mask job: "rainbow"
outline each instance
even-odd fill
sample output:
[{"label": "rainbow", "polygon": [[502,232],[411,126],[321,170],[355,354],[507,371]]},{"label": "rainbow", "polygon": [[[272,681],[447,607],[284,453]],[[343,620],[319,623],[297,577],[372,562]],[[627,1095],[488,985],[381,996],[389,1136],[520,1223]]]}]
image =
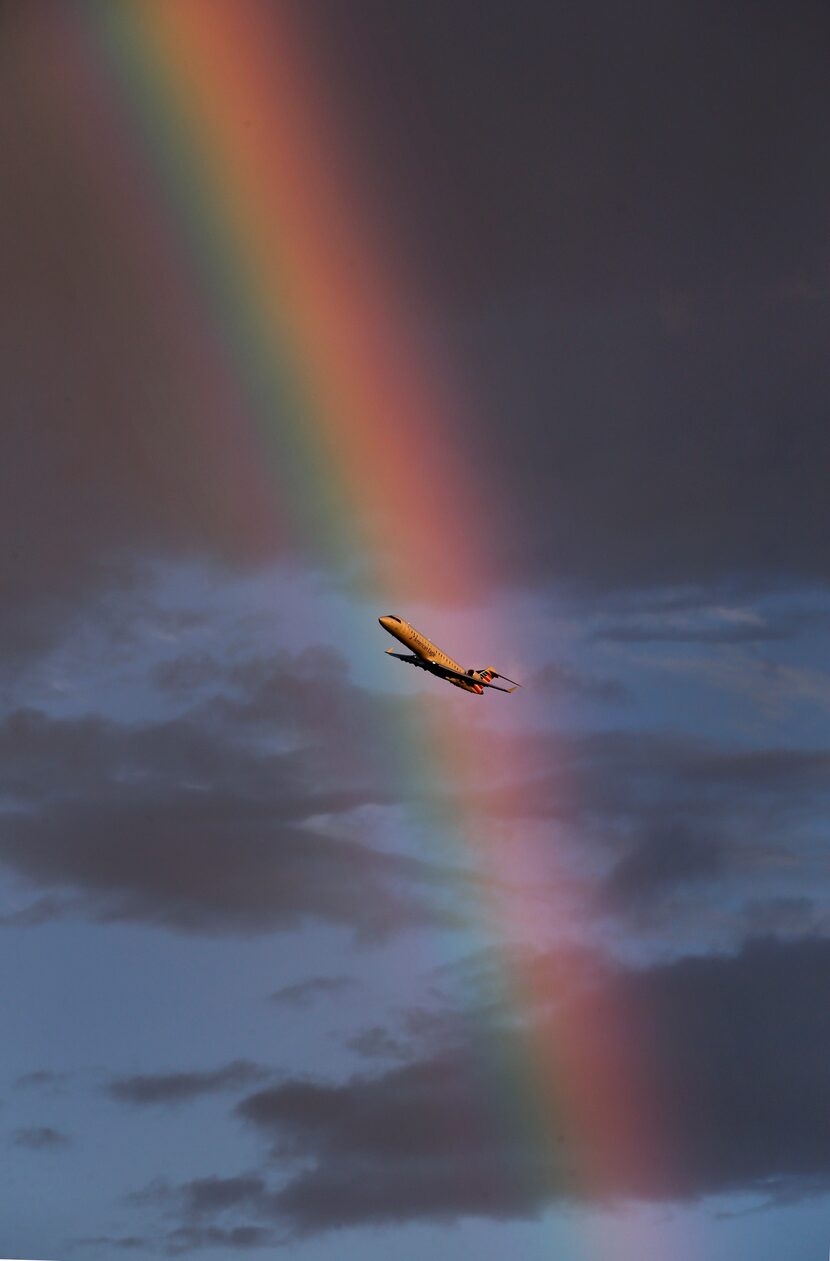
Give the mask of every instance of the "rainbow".
[{"label": "rainbow", "polygon": [[[475,422],[447,367],[437,372],[417,317],[417,288],[396,255],[388,221],[364,193],[359,146],[346,102],[335,98],[298,7],[245,0],[139,0],[91,5],[65,16],[56,62],[71,79],[72,99],[83,102],[88,164],[100,169],[100,191],[128,236],[137,292],[163,270],[166,320],[176,321],[188,359],[185,372],[201,392],[203,428],[194,441],[227,469],[233,527],[268,554],[285,535],[381,611],[475,604],[485,586],[495,527],[467,445]],[[503,765],[490,728],[470,712],[480,701],[443,697],[428,709],[412,708],[400,762],[417,768],[417,793],[430,811],[453,789],[439,829],[472,874],[482,943],[501,950],[503,991],[520,1022],[555,998],[566,1007],[577,989],[576,967],[512,950],[531,928],[539,943],[549,940],[551,924],[568,907],[567,882],[556,866],[555,837],[548,837],[543,855],[509,819],[534,816],[533,786],[520,789],[522,766]],[[530,1125],[547,1153],[551,1184],[573,1168],[573,1184],[598,1196],[654,1155],[663,1138],[636,1046],[635,1014],[607,1000],[600,1011],[586,1005],[554,1034],[550,1022],[528,1022],[522,1061],[511,1074],[516,1123]],[[483,804],[481,768],[502,768],[501,812]],[[608,1255],[644,1256],[644,1243],[609,1226]],[[543,878],[550,898],[528,897]],[[482,642],[503,637],[483,627]],[[585,1254],[603,1251],[594,1237]],[[607,1047],[628,1049],[616,1058]]]}]

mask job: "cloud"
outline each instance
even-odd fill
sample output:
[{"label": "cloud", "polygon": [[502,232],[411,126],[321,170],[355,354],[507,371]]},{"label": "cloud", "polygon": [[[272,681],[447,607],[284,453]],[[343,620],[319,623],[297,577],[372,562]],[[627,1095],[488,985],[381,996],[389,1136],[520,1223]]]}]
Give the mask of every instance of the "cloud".
[{"label": "cloud", "polygon": [[556,695],[572,696],[576,699],[599,703],[619,704],[630,699],[631,694],[628,688],[618,680],[583,674],[560,664],[551,662],[526,681],[526,686]]},{"label": "cloud", "polygon": [[[697,804],[700,812],[716,811],[737,797],[739,806],[745,797],[756,796],[784,812],[808,798],[813,803],[829,792],[830,750],[824,747],[748,746],[744,743],[732,745],[674,729],[613,729],[492,736],[492,756],[527,769],[527,785],[536,784],[536,790],[522,795],[509,786],[503,798],[504,807],[536,809],[571,817],[624,813],[633,815],[651,805],[688,807]],[[498,789],[488,805],[498,809]]]},{"label": "cloud", "polygon": [[70,1246],[89,1248],[99,1248],[109,1251],[113,1249],[130,1252],[142,1249],[174,1256],[210,1248],[240,1249],[244,1250],[277,1246],[280,1242],[272,1228],[249,1224],[226,1227],[219,1225],[200,1226],[195,1224],[189,1224],[153,1235],[126,1235],[122,1236],[104,1235],[81,1237],[70,1241]]},{"label": "cloud", "polygon": [[160,663],[153,672],[153,682],[162,690],[178,695],[188,695],[207,684],[212,683],[223,676],[224,672],[219,662],[208,653],[197,653],[189,655],[183,655]]},{"label": "cloud", "polygon": [[764,897],[752,897],[747,899],[741,908],[740,915],[744,925],[744,931],[747,937],[773,936],[782,938],[790,936],[830,936],[830,909],[805,894],[795,894]]},{"label": "cloud", "polygon": [[113,1078],[105,1087],[108,1094],[117,1101],[136,1105],[169,1105],[187,1102],[204,1095],[240,1090],[269,1077],[269,1070],[247,1060],[236,1060],[216,1070],[193,1070],[151,1074],[140,1074]]},{"label": "cloud", "polygon": [[[607,1198],[681,1203],[723,1193],[807,1195],[830,1189],[830,1152],[822,1103],[830,1089],[830,1012],[823,998],[830,979],[830,939],[785,942],[768,939],[749,942],[738,953],[685,958],[638,969],[585,958],[581,979],[564,994],[555,979],[536,1014],[544,1045],[557,1045],[563,1028],[573,1029],[590,1061],[590,1080],[620,1083],[632,1067],[648,1081],[642,1135],[632,1134],[628,1112],[610,1106],[592,1119],[590,1142],[602,1145],[599,1181],[573,1179],[567,1142],[550,1131],[553,1122],[532,1126],[515,1101],[524,1054],[521,1033],[490,1012],[466,1026],[451,1020],[453,1042],[443,1048],[423,1050],[414,1062],[333,1084],[293,1078],[250,1095],[237,1105],[238,1114],[274,1144],[275,1152],[299,1161],[299,1168],[262,1208],[300,1236],[350,1225],[454,1220],[470,1215],[502,1220],[535,1216],[555,1202]],[[555,959],[536,961],[541,976],[555,977]],[[662,1140],[655,1148],[642,1147],[652,1125]]]},{"label": "cloud", "polygon": [[10,912],[12,919],[40,920],[67,911],[101,920],[141,921],[193,932],[257,932],[294,927],[310,918],[342,925],[366,940],[426,924],[457,924],[460,912],[445,902],[438,869],[426,861],[388,852],[341,833],[337,818],[366,805],[388,803],[394,797],[387,771],[391,756],[374,698],[347,681],[345,662],[335,653],[310,650],[236,668],[221,678],[224,694],[172,720],[130,724],[93,717],[58,720],[36,710],[17,710],[0,723],[0,755],[6,807],[0,813],[0,862],[43,892],[35,907]]},{"label": "cloud", "polygon": [[423,925],[459,923],[457,914],[421,894],[436,882],[437,872],[422,862],[384,854],[360,843],[277,822],[268,809],[258,809],[240,795],[170,795],[148,805],[65,807],[38,818],[5,819],[0,856],[16,872],[39,884],[67,886],[81,893],[84,913],[97,920],[146,922],[188,932],[253,933],[295,928],[311,918],[342,926],[369,940]]},{"label": "cloud", "polygon": [[362,1057],[370,1059],[376,1058],[385,1059],[407,1059],[411,1053],[411,1047],[406,1046],[400,1038],[392,1036],[383,1026],[373,1026],[363,1030],[347,1039],[346,1044],[348,1048]]},{"label": "cloud", "polygon": [[649,829],[614,866],[604,883],[604,894],[611,904],[630,908],[653,900],[668,890],[702,881],[714,881],[723,872],[725,842],[695,831],[687,824],[675,821]]},{"label": "cloud", "polygon": [[[830,442],[824,420],[830,304],[826,286],[827,225],[815,209],[830,197],[829,172],[803,159],[821,146],[830,100],[821,53],[827,38],[827,16],[813,4],[783,13],[753,7],[706,24],[690,2],[674,5],[655,18],[652,5],[528,6],[506,33],[498,23],[478,24],[475,44],[469,41],[474,8],[463,3],[441,14],[440,29],[416,7],[402,19],[375,10],[360,42],[327,32],[355,94],[386,207],[409,229],[420,275],[445,316],[444,336],[476,385],[474,416],[462,438],[474,473],[488,479],[489,563],[533,581],[571,583],[597,591],[751,575],[770,585],[830,578],[830,508],[823,486]],[[815,282],[822,296],[810,303],[779,300],[795,278]]]},{"label": "cloud", "polygon": [[[764,589],[828,584],[830,514],[817,469],[827,466],[830,442],[820,418],[819,400],[827,390],[827,372],[806,314],[751,312],[752,298],[737,304],[731,318],[742,323],[740,335],[728,328],[716,294],[703,302],[706,325],[681,346],[671,347],[644,301],[575,311],[548,297],[534,314],[531,329],[522,328],[508,299],[500,325],[471,352],[485,407],[493,417],[477,437],[485,466],[498,461],[500,480],[496,510],[504,539],[520,539],[500,563],[529,580],[607,598],[608,592],[696,583],[740,586],[749,581]],[[819,319],[825,338],[830,328],[830,302],[824,302]],[[500,417],[512,415],[510,444],[504,445]],[[723,639],[770,638],[733,628]],[[770,388],[760,397],[756,387],[761,376]]]},{"label": "cloud", "polygon": [[[629,918],[629,926],[645,930],[658,924],[669,932],[695,932],[699,940],[745,935],[748,923],[739,908],[750,889],[753,899],[808,894],[821,906],[825,871],[816,837],[825,837],[830,791],[830,752],[826,748],[729,745],[672,731],[614,730],[534,739],[519,737],[504,750],[507,763],[525,768],[526,781],[484,791],[482,803],[495,817],[526,819],[529,826],[556,823],[556,857],[582,889],[582,916],[613,914]],[[540,840],[539,861],[544,864],[544,842]]]},{"label": "cloud", "polygon": [[793,637],[795,631],[780,624],[775,625],[761,622],[757,624],[733,623],[720,625],[698,626],[678,624],[662,625],[642,621],[607,625],[597,632],[595,638],[614,643],[646,643],[650,642],[671,643],[737,644],[787,640]]},{"label": "cloud", "polygon": [[[339,833],[339,815],[394,799],[400,789],[383,740],[386,703],[348,682],[345,663],[336,653],[308,650],[297,657],[281,654],[216,673],[219,695],[170,721],[126,725],[94,718],[58,721],[35,711],[18,711],[0,725],[4,785],[22,807],[0,817],[0,858],[55,900],[55,910],[102,919],[135,919],[198,932],[253,932],[292,927],[307,918],[345,925],[364,939],[427,923],[457,923],[462,908],[445,900],[446,874],[422,859],[398,856]],[[801,860],[806,880],[816,863],[811,831],[821,823],[830,790],[830,753],[821,748],[734,747],[672,731],[612,730],[580,733],[488,735],[483,746],[495,767],[522,768],[525,779],[477,786],[478,805],[495,817],[523,816],[528,824],[557,819],[561,857],[593,855],[592,886],[614,912],[643,914],[683,895],[692,907],[719,878],[727,898],[729,879],[755,875],[757,896],[771,895],[775,853],[790,862],[789,894]],[[321,978],[284,987],[276,1001],[306,1002],[339,978]]]},{"label": "cloud", "polygon": [[17,1077],[15,1084],[17,1089],[44,1088],[57,1088],[63,1086],[68,1078],[68,1073],[49,1070],[34,1070]]},{"label": "cloud", "polygon": [[272,1224],[231,1219],[240,1214],[268,1219],[270,1206],[270,1196],[264,1179],[257,1174],[245,1173],[227,1177],[211,1176],[195,1179],[175,1185],[164,1179],[158,1179],[126,1197],[126,1202],[134,1208],[160,1211],[163,1219],[172,1220],[176,1223],[146,1237],[149,1246],[173,1256],[209,1247],[252,1248],[278,1245],[281,1241]]},{"label": "cloud", "polygon": [[[459,925],[465,914],[446,870],[423,858],[390,852],[367,807],[410,804],[388,741],[388,701],[352,684],[341,655],[313,647],[297,655],[282,653],[215,670],[216,694],[169,720],[126,724],[93,716],[59,720],[37,710],[19,709],[0,722],[0,760],[5,807],[0,814],[0,863],[37,890],[34,902],[5,911],[3,922],[37,922],[61,915],[151,923],[187,932],[248,933],[290,929],[310,919],[342,926],[364,941],[424,925]],[[814,828],[820,826],[830,792],[830,753],[821,748],[736,748],[673,731],[613,730],[589,732],[480,734],[482,753],[500,773],[475,787],[479,809],[533,826],[557,820],[560,857],[591,866],[584,909],[645,916],[684,899],[690,914],[717,877],[730,898],[729,881],[753,873],[756,897],[798,893],[795,858],[804,863],[805,879],[815,868]],[[771,889],[774,855],[791,862],[787,889]],[[506,779],[510,768],[521,768],[522,780]],[[368,839],[354,834],[356,817]]]},{"label": "cloud", "polygon": [[144,1188],[128,1195],[128,1203],[138,1206],[158,1205],[165,1206],[175,1203],[187,1216],[198,1217],[258,1202],[264,1194],[265,1184],[260,1176],[253,1174],[245,1174],[228,1177],[211,1176],[195,1179],[175,1186],[162,1179],[157,1179]]},{"label": "cloud", "polygon": [[185,1186],[186,1211],[196,1215],[208,1212],[214,1212],[256,1201],[264,1192],[264,1182],[260,1177],[248,1175],[229,1178],[211,1177],[193,1180]]},{"label": "cloud", "polygon": [[[753,10],[703,26],[693,3],[678,4],[656,16],[646,3],[625,11],[602,1],[576,11],[545,6],[524,8],[506,32],[496,23],[482,24],[471,46],[470,19],[476,5],[461,4],[443,12],[437,26],[416,8],[399,19],[374,9],[363,38],[339,52],[348,24],[336,14],[332,44],[341,56],[377,166],[387,204],[416,235],[422,265],[441,285],[445,302],[479,308],[514,283],[523,294],[552,289],[572,300],[617,302],[626,292],[692,307],[701,288],[730,294],[751,280],[778,277],[817,257],[826,229],[811,203],[828,188],[827,171],[803,162],[803,148],[817,143],[830,102],[821,54],[828,19],[816,5],[783,15]],[[687,108],[696,91],[700,109]]]},{"label": "cloud", "polygon": [[285,985],[272,993],[270,999],[277,1004],[298,1008],[306,1008],[318,999],[342,993],[358,984],[351,978],[343,976],[328,977],[320,976]]},{"label": "cloud", "polygon": [[26,905],[4,914],[0,915],[0,927],[7,928],[36,927],[62,917],[67,912],[73,907],[73,900],[68,898],[59,898],[46,896],[38,898]]},{"label": "cloud", "polygon": [[176,1255],[212,1247],[243,1250],[277,1246],[280,1241],[272,1229],[256,1224],[241,1224],[232,1227],[187,1225],[178,1228],[163,1237],[163,1243],[167,1252]]},{"label": "cloud", "polygon": [[800,707],[814,708],[825,715],[830,709],[830,673],[799,665],[790,665],[742,654],[729,656],[702,658],[693,656],[664,658],[658,664],[668,672],[704,678],[708,684],[725,692],[749,697],[758,712],[765,717],[782,716]]},{"label": "cloud", "polygon": [[793,841],[799,828],[819,819],[830,792],[830,750],[823,747],[791,747],[730,745],[672,730],[611,729],[586,732],[508,736],[492,750],[504,763],[524,767],[527,777],[523,782],[494,788],[483,795],[490,811],[562,820],[580,828],[582,841],[598,834],[618,842],[641,839],[645,828],[674,818],[693,828],[734,830],[750,824],[753,833],[767,836],[786,826]]},{"label": "cloud", "polygon": [[592,635],[592,639],[614,643],[686,643],[732,645],[792,641],[807,632],[825,632],[830,624],[830,616],[825,608],[807,606],[796,608],[772,608],[762,613],[751,606],[714,604],[701,592],[689,592],[673,600],[634,598],[628,601],[630,612],[616,620],[604,622]]},{"label": "cloud", "polygon": [[108,1250],[116,1249],[130,1251],[153,1247],[153,1241],[147,1237],[136,1235],[124,1235],[120,1236],[102,1235],[79,1237],[68,1241],[68,1247],[101,1248]]},{"label": "cloud", "polygon": [[36,1150],[52,1150],[67,1146],[71,1141],[68,1136],[51,1127],[44,1126],[18,1128],[14,1131],[12,1140],[15,1146]]}]

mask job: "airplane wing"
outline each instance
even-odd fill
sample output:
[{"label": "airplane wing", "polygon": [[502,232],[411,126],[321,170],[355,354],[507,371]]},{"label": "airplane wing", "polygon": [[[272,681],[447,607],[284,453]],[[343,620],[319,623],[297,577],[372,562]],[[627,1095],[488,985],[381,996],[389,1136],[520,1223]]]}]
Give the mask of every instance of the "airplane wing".
[{"label": "airplane wing", "polygon": [[390,648],[386,650],[386,654],[394,657],[397,659],[424,669],[430,669],[429,664],[422,659],[414,655],[394,653],[394,649]]},{"label": "airplane wing", "polygon": [[516,687],[506,688],[500,687],[494,684],[486,682],[482,679],[477,677],[473,677],[465,672],[451,668],[435,662],[429,663],[435,673],[448,677],[456,678],[470,685],[474,684],[478,684],[483,687],[487,687],[509,693],[515,691]]},{"label": "airplane wing", "polygon": [[473,678],[468,674],[436,662],[424,659],[414,655],[396,653],[390,647],[385,653],[400,660],[433,673],[439,677],[449,677],[456,678],[470,685],[477,683],[483,687],[487,687],[507,693],[511,693],[516,690],[516,686],[509,688],[503,688],[479,678]]}]

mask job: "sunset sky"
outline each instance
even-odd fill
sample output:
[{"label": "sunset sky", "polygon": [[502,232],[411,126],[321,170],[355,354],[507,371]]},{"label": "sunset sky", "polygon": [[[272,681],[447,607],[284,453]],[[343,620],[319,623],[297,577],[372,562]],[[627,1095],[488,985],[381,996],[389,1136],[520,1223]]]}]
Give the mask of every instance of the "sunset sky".
[{"label": "sunset sky", "polygon": [[[830,1242],[830,157],[830,14],[825,4],[368,0],[10,0],[0,10],[0,705],[0,969],[2,989],[0,1252],[18,1258],[252,1257],[562,1261],[768,1261],[825,1256]],[[471,696],[386,657],[385,613],[403,616],[466,668],[492,666],[524,685],[512,695]]]}]

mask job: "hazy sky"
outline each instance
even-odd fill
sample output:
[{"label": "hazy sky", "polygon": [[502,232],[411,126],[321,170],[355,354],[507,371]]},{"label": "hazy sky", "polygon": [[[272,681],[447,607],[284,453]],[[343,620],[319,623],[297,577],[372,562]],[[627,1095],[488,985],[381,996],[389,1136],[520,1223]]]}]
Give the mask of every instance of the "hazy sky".
[{"label": "hazy sky", "polygon": [[[0,965],[4,1010],[0,1091],[0,1252],[15,1257],[255,1256],[277,1248],[298,1261],[340,1258],[756,1258],[825,1256],[830,1238],[830,495],[830,76],[830,18],[825,4],[717,3],[203,2],[205,31],[263,31],[248,97],[244,48],[217,54],[244,67],[237,97],[219,72],[204,98],[171,95],[139,35],[176,8],[198,27],[199,4],[126,3],[123,28],[98,9],[19,0],[0,10],[0,516]],[[259,205],[285,267],[279,320],[257,323],[252,255],[219,249],[247,158],[201,180],[200,164],[225,121],[253,135]],[[404,615],[466,667],[490,664],[525,683],[514,695],[469,696],[386,658],[385,612]],[[316,300],[339,312],[379,426],[349,411],[320,339],[281,375],[271,362],[298,340]],[[363,317],[367,259],[419,350]],[[309,241],[353,260],[353,290],[338,267],[303,272]],[[282,38],[291,31],[308,77],[290,94]],[[459,405],[432,414],[421,373]],[[292,371],[322,403],[317,414],[297,406]],[[207,64],[208,38],[179,53],[182,66]],[[328,202],[291,183],[322,171]],[[335,132],[304,118],[319,103]],[[311,204],[324,226],[287,212]]]}]

